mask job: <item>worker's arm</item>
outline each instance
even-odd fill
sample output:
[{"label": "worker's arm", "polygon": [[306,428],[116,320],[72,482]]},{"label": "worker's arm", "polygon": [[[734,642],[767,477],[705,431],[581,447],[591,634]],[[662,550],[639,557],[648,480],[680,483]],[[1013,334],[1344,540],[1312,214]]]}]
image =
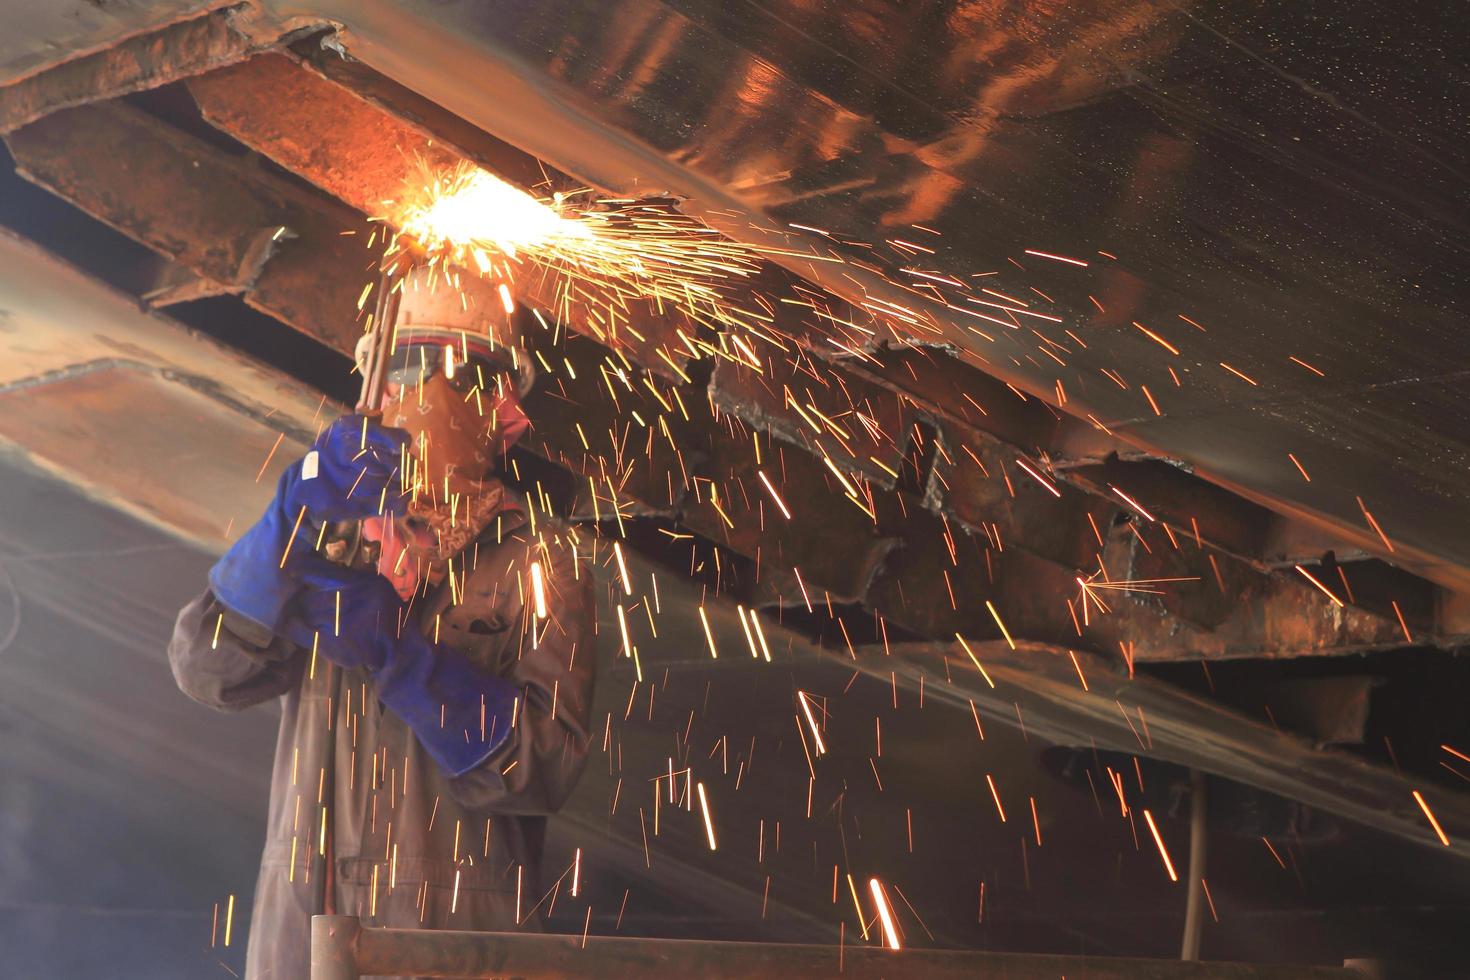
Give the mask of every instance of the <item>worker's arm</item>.
[{"label": "worker's arm", "polygon": [[512,682],[476,665],[465,654],[431,640],[419,631],[408,606],[381,574],[324,564],[300,573],[300,590],[290,603],[281,633],[299,648],[310,649],[342,668],[367,670],[378,700],[413,732],[420,744],[444,772],[453,778],[473,770],[495,754],[508,740],[518,691]]},{"label": "worker's arm", "polygon": [[[528,623],[520,634],[520,649],[508,676],[521,692],[514,725],[508,742],[482,764],[451,782],[450,791],[466,807],[500,813],[537,814],[556,812],[572,791],[584,767],[589,747],[590,716],[596,666],[595,597],[589,568],[574,576],[570,549],[552,549],[553,561],[548,573],[547,619],[540,621],[537,641],[533,648]],[[535,615],[528,603],[521,616]],[[502,635],[516,637],[515,628]]]},{"label": "worker's arm", "polygon": [[321,432],[307,456],[286,466],[268,508],[211,569],[208,590],[181,611],[168,650],[178,687],[198,701],[223,710],[244,708],[284,693],[297,679],[301,668],[296,646],[278,636],[285,611],[299,591],[302,573],[328,564],[314,555],[317,533],[323,522],[356,519],[402,509],[395,482],[401,446],[407,435],[358,416],[342,416]]},{"label": "worker's arm", "polygon": [[[419,631],[408,608],[385,578],[373,573],[326,565],[301,573],[301,589],[286,618],[283,634],[300,648],[311,648],[343,669],[362,668],[370,673],[378,699],[405,723],[450,781],[452,790],[465,806],[497,812],[544,813],[556,809],[570,792],[585,760],[594,662],[592,646],[594,607],[589,573],[575,577],[570,550],[555,549],[547,571],[547,617],[539,621],[534,644],[528,622],[505,636],[522,638],[520,651],[510,650],[511,667],[502,673],[443,643],[434,642]],[[522,619],[535,615],[531,608],[505,610]]]},{"label": "worker's arm", "polygon": [[210,570],[209,583],[213,595],[236,615],[270,632],[279,633],[286,610],[300,589],[301,574],[327,564],[314,553],[323,523],[360,520],[380,514],[402,512],[403,506],[397,479],[401,449],[408,435],[400,430],[387,428],[361,416],[350,415],[337,418],[318,437],[305,457],[288,465],[282,473],[275,495],[263,514],[232,546]]},{"label": "worker's arm", "polygon": [[238,710],[281,696],[298,682],[303,660],[296,647],[249,620],[231,612],[217,600],[209,589],[181,610],[168,649],[170,665],[180,690],[205,705],[222,710]]}]

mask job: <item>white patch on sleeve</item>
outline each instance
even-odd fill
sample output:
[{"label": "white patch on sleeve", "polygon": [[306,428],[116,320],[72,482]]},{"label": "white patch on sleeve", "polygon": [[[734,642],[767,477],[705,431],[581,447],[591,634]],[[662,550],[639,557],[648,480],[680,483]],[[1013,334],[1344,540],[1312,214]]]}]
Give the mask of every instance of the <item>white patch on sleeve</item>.
[{"label": "white patch on sleeve", "polygon": [[307,453],[302,461],[301,480],[310,480],[316,478],[319,472],[319,453],[315,449]]}]

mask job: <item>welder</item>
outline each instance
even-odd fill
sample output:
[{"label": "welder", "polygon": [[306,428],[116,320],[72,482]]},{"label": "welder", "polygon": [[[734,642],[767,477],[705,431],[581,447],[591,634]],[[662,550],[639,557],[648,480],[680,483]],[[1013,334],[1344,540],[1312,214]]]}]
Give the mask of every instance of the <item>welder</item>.
[{"label": "welder", "polygon": [[[180,612],[169,652],[176,683],[189,696],[218,709],[237,710],[279,697],[282,715],[269,804],[268,827],[250,925],[247,978],[297,980],[307,976],[311,914],[357,914],[367,926],[485,930],[534,929],[545,818],[569,796],[586,758],[595,663],[595,612],[587,541],[519,496],[502,478],[507,452],[529,424],[520,403],[535,378],[531,358],[487,283],[424,268],[403,279],[392,343],[382,402],[328,424],[305,456],[287,467],[264,514],[212,568],[207,589]],[[328,545],[333,527],[357,526],[376,547],[375,567],[346,567]]]}]

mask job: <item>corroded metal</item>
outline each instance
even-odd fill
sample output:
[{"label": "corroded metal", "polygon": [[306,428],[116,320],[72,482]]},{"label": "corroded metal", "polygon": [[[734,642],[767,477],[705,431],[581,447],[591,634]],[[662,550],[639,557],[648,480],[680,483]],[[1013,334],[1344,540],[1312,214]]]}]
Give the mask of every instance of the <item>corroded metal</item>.
[{"label": "corroded metal", "polygon": [[[1014,649],[1001,640],[969,644],[995,686],[986,681],[958,645],[902,644],[857,649],[857,667],[886,682],[895,672],[899,683],[917,688],[924,677],[929,696],[968,712],[972,701],[997,720],[1012,727],[1024,723],[1027,734],[1053,744],[1103,748],[1149,756],[1295,799],[1328,813],[1470,861],[1470,840],[1455,836],[1446,847],[1425,820],[1411,793],[1417,786],[1398,772],[1348,752],[1320,749],[1308,739],[1285,732],[1168,683],[1132,673],[1120,664],[1067,647],[1019,642]],[[1470,826],[1470,797],[1444,790],[1434,797],[1435,810],[1446,826]]]},{"label": "corroded metal", "polygon": [[[422,183],[422,175],[451,167],[466,158],[450,144],[428,137],[419,126],[400,119],[281,54],[266,54],[190,81],[189,86],[207,121],[368,216],[381,216],[388,205]],[[660,314],[648,304],[630,302],[613,317],[592,298],[573,295],[555,277],[531,276],[516,284],[525,301],[538,306],[620,348],[629,350],[644,363],[658,365],[654,350],[663,349],[679,361],[675,331],[682,324],[674,317]]]},{"label": "corroded metal", "polygon": [[[915,423],[939,409],[851,367],[831,365],[816,377],[772,364],[766,378],[715,370],[716,404],[780,438],[758,449],[752,438],[709,416],[703,396],[695,395],[692,419],[664,413],[668,436],[656,427],[616,435],[596,430],[592,420],[621,414],[598,380],[607,349],[593,343],[578,372],[537,403],[538,429],[529,442],[539,453],[603,484],[605,462],[633,450],[641,460],[619,494],[645,508],[677,514],[689,528],[758,563],[758,602],[795,602],[806,585],[840,601],[869,601],[887,619],[929,636],[992,636],[998,628],[981,600],[994,599],[1019,636],[1121,652],[1137,660],[1349,652],[1397,645],[1402,637],[1393,616],[1339,607],[1309,584],[1195,546],[1182,532],[1166,537],[1146,523],[1118,526],[1127,507],[1087,482],[1055,477],[1054,492],[1036,478],[1044,464],[979,427],[944,416],[924,447],[935,465],[930,485],[920,494],[890,488],[911,444],[927,439]],[[10,134],[10,145],[25,173],[191,270],[343,352],[350,350],[360,328],[348,317],[368,280],[367,227],[351,211],[311,197],[127,105],[113,103],[69,109]],[[278,56],[265,56],[194,83],[214,118],[312,180],[365,208],[400,185],[416,145],[446,164],[457,158],[344,91]],[[1180,578],[1196,580],[1155,593],[1107,594],[1115,611],[1075,632],[1064,600],[1101,560],[1111,579]],[[285,127],[306,112],[336,114],[357,129],[302,143]],[[833,499],[817,521],[786,519],[760,483],[762,473],[779,483],[798,513]],[[829,465],[864,474],[875,493],[870,506],[848,501]],[[296,114],[260,111],[295,92]],[[813,418],[835,419],[840,436],[813,428]]]},{"label": "corroded metal", "polygon": [[[793,222],[878,246],[921,225],[942,232],[936,272],[961,277],[996,271],[999,290],[1046,290],[1089,346],[1066,343],[1065,368],[1003,329],[992,343],[971,332],[961,315],[898,290],[931,314],[944,339],[985,359],[986,370],[1047,401],[1063,379],[1070,397],[1060,414],[1093,415],[1119,436],[1155,454],[1191,461],[1202,476],[1382,555],[1386,550],[1356,504],[1362,495],[1392,539],[1394,560],[1456,588],[1470,586],[1470,538],[1454,529],[1464,505],[1463,439],[1450,429],[1426,439],[1435,419],[1456,418],[1458,382],[1448,377],[1465,308],[1452,252],[1460,181],[1454,174],[1452,78],[1448,63],[1416,56],[1455,29],[1430,17],[1382,22],[1372,4],[1348,3],[1319,18],[1285,6],[1264,15],[1234,7],[1199,13],[1146,0],[1108,6],[982,5],[954,0],[897,8],[654,0],[481,3],[413,0],[316,0],[313,9],[344,24],[351,53],[469,121],[588,182],[626,192],[649,185],[678,194],[733,234],[790,246]],[[810,262],[798,272],[847,297],[896,294],[883,278],[854,268]],[[1178,361],[1133,328],[1130,321],[1175,325],[1193,339]],[[1096,258],[1088,279],[1021,253],[1025,247]],[[1374,71],[1341,71],[1342,37]],[[1307,461],[1314,483],[1303,482],[1285,453]],[[1164,394],[1156,417],[1138,385]],[[1099,373],[1126,365],[1127,389]],[[1404,113],[1417,104],[1443,106],[1445,113]],[[1291,352],[1322,371],[1322,378],[1287,359]],[[1243,371],[1255,386],[1225,372],[1220,361]],[[1204,334],[1178,319],[1180,312],[1204,324]]]},{"label": "corroded metal", "polygon": [[324,202],[125,103],[111,102],[64,110],[5,135],[20,173],[224,290],[244,293],[249,303],[337,349],[350,351],[361,329],[352,321],[371,260],[366,244],[371,228],[354,212]]},{"label": "corroded metal", "polygon": [[0,88],[0,132],[7,132],[64,108],[147,89],[239,61],[261,46],[234,26],[240,11],[229,7],[166,27],[158,31],[127,38],[114,46],[59,65]]}]

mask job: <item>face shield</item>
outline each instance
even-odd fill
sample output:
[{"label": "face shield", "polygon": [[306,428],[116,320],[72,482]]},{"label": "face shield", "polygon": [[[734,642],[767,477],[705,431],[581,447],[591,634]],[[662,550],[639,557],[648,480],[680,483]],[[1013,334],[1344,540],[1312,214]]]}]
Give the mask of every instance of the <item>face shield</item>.
[{"label": "face shield", "polygon": [[[379,570],[404,594],[410,594],[424,562],[451,557],[468,545],[509,504],[507,491],[496,475],[508,451],[530,426],[520,402],[533,383],[535,374],[514,320],[503,313],[497,298],[492,305],[489,285],[478,277],[461,276],[451,284],[441,270],[417,269],[404,280],[382,401],[383,424],[408,432],[406,471],[411,499],[405,517],[371,531],[383,544]],[[358,367],[364,370],[372,338],[365,337],[358,345]]]}]

